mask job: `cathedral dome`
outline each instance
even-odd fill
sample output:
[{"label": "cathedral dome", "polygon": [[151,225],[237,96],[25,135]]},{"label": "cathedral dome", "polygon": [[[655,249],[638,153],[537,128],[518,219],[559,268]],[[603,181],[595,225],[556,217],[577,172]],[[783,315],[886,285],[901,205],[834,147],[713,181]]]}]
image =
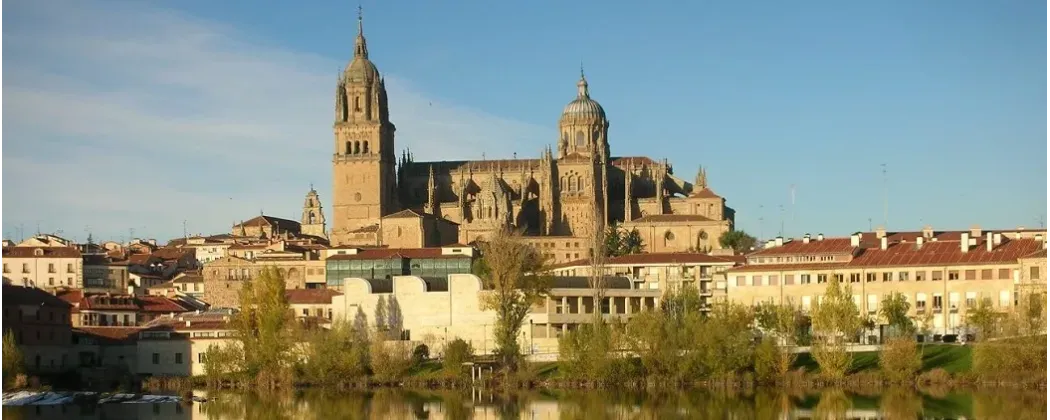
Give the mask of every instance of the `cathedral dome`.
[{"label": "cathedral dome", "polygon": [[343,76],[344,80],[352,82],[371,82],[380,78],[379,72],[377,68],[367,57],[357,56],[348,64],[344,70]]},{"label": "cathedral dome", "polygon": [[567,104],[563,111],[562,117],[590,117],[604,119],[606,115],[601,105],[596,101],[590,98],[588,88],[588,84],[581,70],[581,78],[577,84],[578,88],[578,95],[576,99]]}]

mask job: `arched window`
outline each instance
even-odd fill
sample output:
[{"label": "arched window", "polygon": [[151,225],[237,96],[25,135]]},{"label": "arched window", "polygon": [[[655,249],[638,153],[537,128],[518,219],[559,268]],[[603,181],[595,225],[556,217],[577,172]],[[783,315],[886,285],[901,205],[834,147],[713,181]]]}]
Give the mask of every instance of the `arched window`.
[{"label": "arched window", "polygon": [[669,246],[673,245],[675,238],[675,236],[671,231],[667,231],[664,236],[664,246],[670,247]]},{"label": "arched window", "polygon": [[361,111],[360,98],[359,96],[355,96],[354,99],[354,110],[358,112]]},{"label": "arched window", "polygon": [[576,136],[576,146],[579,147],[584,147],[586,142],[584,132],[582,131],[577,131]]},{"label": "arched window", "polygon": [[350,141],[346,141],[345,144],[345,154],[351,154],[352,152],[352,144]]},{"label": "arched window", "polygon": [[363,152],[364,154],[368,154],[369,152],[369,146],[368,141],[364,141],[363,146]]},{"label": "arched window", "polygon": [[308,218],[308,224],[314,224],[315,222],[315,214],[312,212],[310,212]]},{"label": "arched window", "polygon": [[355,141],[354,144],[354,154],[359,154],[360,152],[360,143],[359,141]]},{"label": "arched window", "polygon": [[584,188],[582,177],[578,176],[576,178],[576,190],[578,191],[582,191]]}]

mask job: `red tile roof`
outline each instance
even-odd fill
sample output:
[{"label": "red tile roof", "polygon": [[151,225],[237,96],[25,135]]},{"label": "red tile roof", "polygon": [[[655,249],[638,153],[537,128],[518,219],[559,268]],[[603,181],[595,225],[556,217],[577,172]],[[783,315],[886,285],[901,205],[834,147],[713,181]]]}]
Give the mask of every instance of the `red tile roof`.
[{"label": "red tile roof", "polygon": [[342,254],[336,254],[328,257],[329,260],[361,260],[411,258],[470,258],[470,256],[460,254],[442,255],[442,248],[373,248],[369,249],[360,249],[356,255]]},{"label": "red tile roof", "polygon": [[1026,255],[1022,258],[1030,259],[1035,258],[1041,258],[1046,259],[1047,257],[1047,250],[1045,249],[1041,249],[1030,254]]},{"label": "red tile roof", "polygon": [[157,296],[143,296],[138,299],[142,311],[147,312],[159,312],[163,313],[178,312],[186,312],[190,310],[173,300],[165,297]]},{"label": "red tile roof", "polygon": [[817,255],[822,254],[849,254],[853,252],[854,248],[851,244],[851,238],[827,238],[821,241],[811,240],[807,245],[800,240],[793,240],[785,243],[781,246],[763,249],[750,254],[747,256],[765,256],[795,254]]},{"label": "red tile roof", "polygon": [[691,194],[690,197],[701,198],[722,198],[718,194],[714,193],[710,188],[704,188]]},{"label": "red tile roof", "polygon": [[[81,258],[82,256],[79,250],[73,247],[44,247],[22,246],[14,246],[10,247],[2,247],[2,258]],[[42,255],[36,256],[36,250],[42,250]]]},{"label": "red tile roof", "polygon": [[[906,266],[933,266],[978,265],[1016,263],[1018,259],[1041,250],[1043,242],[1023,238],[1016,240],[1005,240],[989,252],[983,240],[979,239],[967,252],[963,252],[959,241],[943,240],[925,242],[920,249],[912,242],[889,244],[885,251],[877,247],[861,248],[849,262],[808,264],[753,264],[729,270],[732,271],[811,270],[815,269],[889,267]],[[842,249],[849,244],[849,238],[835,238],[822,241],[811,241],[808,245],[799,241],[792,248],[794,252],[767,253],[767,251],[784,249],[797,241],[793,241],[783,246],[754,253],[748,257],[789,254],[808,255],[820,253],[815,250]],[[825,243],[830,241],[846,245],[829,246]]]},{"label": "red tile roof", "polygon": [[73,329],[75,334],[77,332],[104,339],[120,341],[130,341],[137,338],[137,334],[146,329],[141,327],[102,327],[86,326]]},{"label": "red tile roof", "polygon": [[[605,262],[606,265],[646,265],[669,264],[726,264],[733,265],[738,263],[740,259],[734,256],[713,256],[708,254],[684,252],[669,252],[667,253],[640,253],[608,258]],[[590,259],[581,259],[573,261],[555,265],[553,269],[590,265]]]},{"label": "red tile roof", "polygon": [[16,305],[25,305],[44,306],[60,308],[69,308],[69,303],[41,289],[30,287],[26,287],[8,284],[4,284],[2,288],[2,302],[3,306]]},{"label": "red tile roof", "polygon": [[343,294],[334,290],[326,289],[292,289],[286,290],[286,294],[289,304],[331,304],[333,296],[339,296]]}]

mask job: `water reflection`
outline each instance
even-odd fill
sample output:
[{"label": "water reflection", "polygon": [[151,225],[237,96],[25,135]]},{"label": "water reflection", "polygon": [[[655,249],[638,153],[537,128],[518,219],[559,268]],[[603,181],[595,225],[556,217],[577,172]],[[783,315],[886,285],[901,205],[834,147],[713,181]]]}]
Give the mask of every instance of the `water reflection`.
[{"label": "water reflection", "polygon": [[4,407],[3,418],[24,419],[111,419],[115,418],[237,420],[302,419],[588,419],[672,419],[715,418],[766,419],[909,419],[921,418],[1042,419],[1047,417],[1047,398],[1044,392],[1011,390],[972,393],[941,390],[931,393],[902,388],[888,388],[872,394],[852,393],[837,389],[790,393],[777,389],[764,389],[732,393],[699,391],[650,393],[620,393],[605,391],[573,392],[524,392],[504,393],[482,392],[376,390],[368,392],[328,392],[317,390],[262,394],[231,392],[195,392],[209,397],[210,401],[203,404],[131,404]]}]

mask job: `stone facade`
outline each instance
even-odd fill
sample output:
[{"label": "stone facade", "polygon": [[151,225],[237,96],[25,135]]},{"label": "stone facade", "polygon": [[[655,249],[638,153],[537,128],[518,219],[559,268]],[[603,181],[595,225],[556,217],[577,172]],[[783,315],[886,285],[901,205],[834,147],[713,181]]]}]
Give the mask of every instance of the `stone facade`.
[{"label": "stone facade", "polygon": [[[301,289],[306,288],[307,265],[311,262],[302,259],[276,260],[265,260],[261,259],[251,260],[230,256],[205,265],[203,270],[204,284],[204,301],[217,308],[239,308],[239,293],[245,281],[253,281],[264,268],[271,267],[276,267],[286,280],[286,289]],[[313,269],[315,264],[309,264]]]},{"label": "stone facade", "polygon": [[[621,223],[646,233],[648,251],[673,251],[717,249],[719,235],[733,228],[734,211],[708,187],[706,171],[700,170],[693,183],[676,177],[670,164],[645,157],[615,157],[610,154],[609,122],[602,107],[590,95],[588,83],[581,71],[576,98],[565,107],[558,124],[557,149],[545,148],[538,159],[518,159],[422,162],[406,151],[394,162],[394,125],[390,122],[384,80],[369,58],[363,31],[359,26],[354,56],[337,82],[334,133],[331,237],[333,245],[382,245],[400,247],[415,243],[433,246],[477,241],[504,227],[513,227],[535,237],[584,238],[607,223]],[[386,224],[384,217],[406,210],[456,224],[456,239],[426,231],[426,224],[411,227],[417,232],[409,234],[401,223]],[[567,253],[555,252],[555,261],[564,261]]]}]

